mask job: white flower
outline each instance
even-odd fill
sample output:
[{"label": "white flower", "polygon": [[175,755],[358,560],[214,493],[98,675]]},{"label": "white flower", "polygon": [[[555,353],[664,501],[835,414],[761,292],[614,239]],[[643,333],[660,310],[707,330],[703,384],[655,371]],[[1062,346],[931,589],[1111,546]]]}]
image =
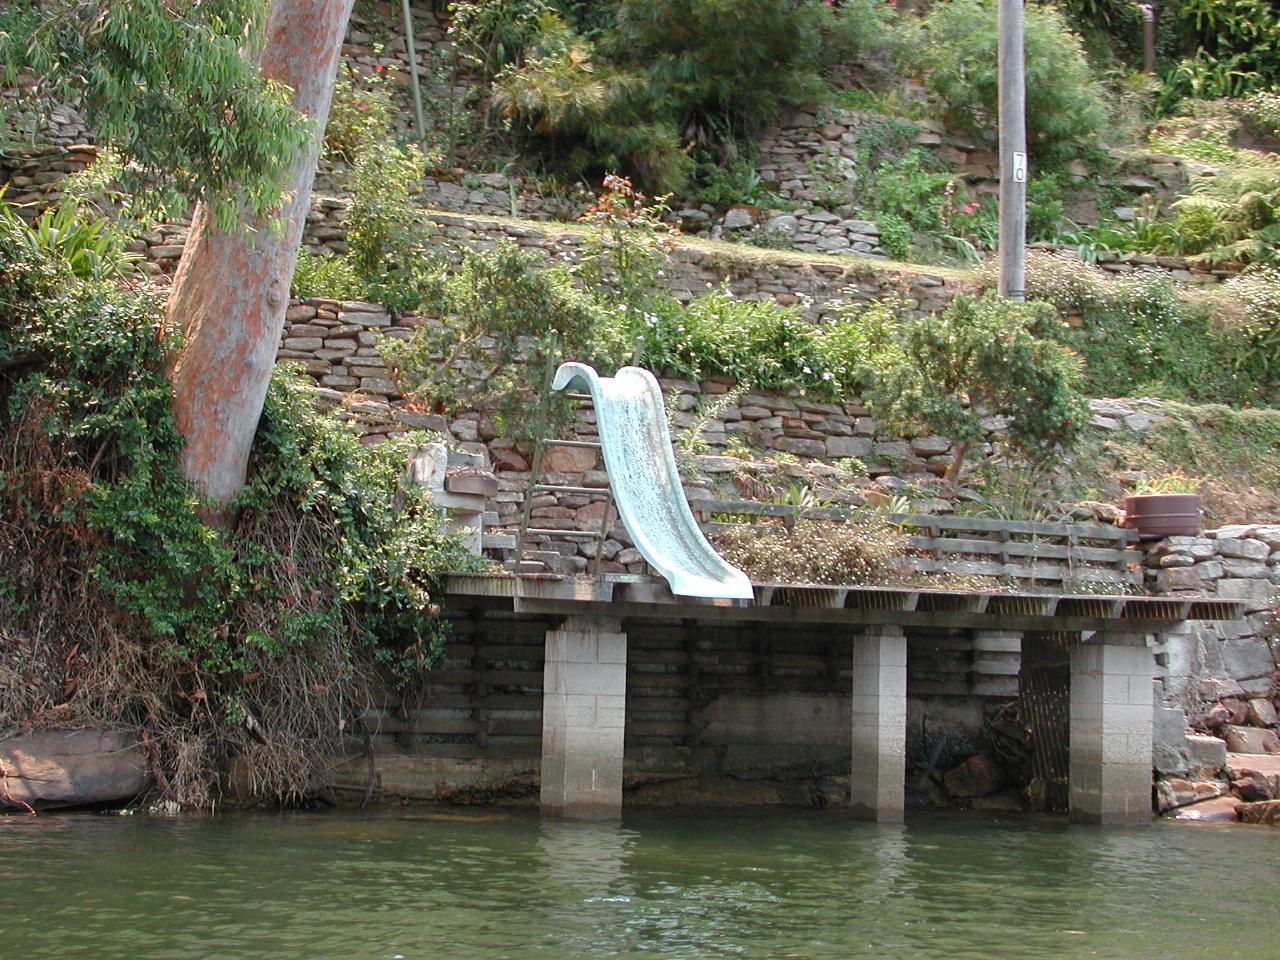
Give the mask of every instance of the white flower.
[{"label": "white flower", "polygon": [[803,373],[807,374],[811,374],[812,372],[811,368],[806,365],[802,367]]}]

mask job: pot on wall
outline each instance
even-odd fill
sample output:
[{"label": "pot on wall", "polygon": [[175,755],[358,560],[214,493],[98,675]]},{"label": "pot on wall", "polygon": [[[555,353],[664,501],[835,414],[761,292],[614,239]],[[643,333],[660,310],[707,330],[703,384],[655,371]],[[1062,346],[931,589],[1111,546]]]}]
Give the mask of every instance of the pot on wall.
[{"label": "pot on wall", "polygon": [[1136,530],[1141,538],[1150,539],[1172,536],[1196,536],[1200,531],[1200,495],[1195,493],[1156,493],[1126,496],[1124,500],[1124,527]]}]

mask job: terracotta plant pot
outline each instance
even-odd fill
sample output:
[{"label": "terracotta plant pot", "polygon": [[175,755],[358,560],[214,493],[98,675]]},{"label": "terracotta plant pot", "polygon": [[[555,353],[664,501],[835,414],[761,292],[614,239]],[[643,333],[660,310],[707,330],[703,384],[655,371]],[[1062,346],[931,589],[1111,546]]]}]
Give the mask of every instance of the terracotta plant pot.
[{"label": "terracotta plant pot", "polygon": [[1124,501],[1124,526],[1137,531],[1143,539],[1152,539],[1173,536],[1196,536],[1200,531],[1200,495],[1170,493],[1127,496]]}]

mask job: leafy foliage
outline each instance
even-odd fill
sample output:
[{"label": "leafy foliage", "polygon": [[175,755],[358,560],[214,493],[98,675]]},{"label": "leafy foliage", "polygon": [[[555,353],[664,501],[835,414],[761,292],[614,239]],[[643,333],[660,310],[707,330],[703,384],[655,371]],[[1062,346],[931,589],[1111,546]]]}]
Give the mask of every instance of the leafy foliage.
[{"label": "leafy foliage", "polygon": [[165,363],[171,343],[162,325],[162,302],[151,293],[78,273],[63,247],[33,247],[22,222],[7,214],[0,225],[0,418],[9,441],[0,457],[0,592],[7,609],[0,631],[0,669],[19,678],[4,686],[3,723],[68,724],[100,722],[146,724],[175,800],[206,803],[218,765],[231,753],[249,756],[266,789],[285,799],[302,793],[354,714],[361,681],[376,667],[405,679],[429,663],[442,635],[434,603],[437,571],[468,563],[419,489],[397,489],[408,442],[366,449],[334,419],[319,415],[283,370],[272,382],[235,531],[215,531],[197,518],[201,503],[177,465],[182,441],[174,425]]},{"label": "leafy foliage", "polygon": [[336,79],[330,111],[324,134],[324,148],[327,155],[349,162],[355,161],[364,146],[385,138],[392,124],[394,106],[388,89],[385,73],[378,72],[368,77],[361,77],[350,71],[342,71]]},{"label": "leafy foliage", "polygon": [[194,4],[176,4],[155,0],[124,3],[108,0],[14,0],[5,7],[4,29],[0,31],[0,78],[7,87],[20,86],[29,93],[29,110],[54,101],[78,105],[100,141],[115,146],[127,162],[129,178],[149,186],[162,207],[179,209],[197,198],[211,203],[220,228],[233,229],[245,210],[251,217],[266,217],[279,205],[287,167],[308,136],[306,120],[291,107],[291,91],[262,77],[254,56],[262,45],[267,4],[261,0],[216,0]]},{"label": "leafy foliage", "polygon": [[1047,304],[1013,302],[990,294],[977,299],[964,294],[956,297],[939,315],[901,319],[877,356],[870,359],[874,376],[868,400],[887,421],[904,428],[923,428],[954,439],[961,446],[949,475],[956,476],[965,447],[985,437],[984,419],[996,415],[1006,418],[1010,444],[1033,460],[1044,460],[1075,443],[1088,414],[1077,389],[1081,364],[1075,354],[1052,339],[1055,322]]},{"label": "leafy foliage", "polygon": [[400,147],[381,140],[365,144],[351,168],[347,181],[352,193],[347,222],[347,241],[356,265],[366,276],[371,277],[403,265],[406,259],[414,254],[425,235],[425,225],[420,208],[413,201],[411,193],[425,173],[426,160],[422,152],[413,144]]},{"label": "leafy foliage", "polygon": [[[1275,363],[1255,346],[1269,337],[1266,301],[1252,302],[1270,288],[1257,280],[1258,290],[1242,282],[1208,294],[1183,291],[1159,274],[1143,273],[1115,276],[1068,257],[1033,252],[1028,258],[1027,297],[1053,304],[1061,318],[1080,324],[1074,328],[1058,328],[1059,336],[1083,356],[1086,384],[1090,396],[1154,395],[1159,397],[1244,404],[1274,398]],[[988,270],[983,282],[994,286],[994,277]]]},{"label": "leafy foliage", "polygon": [[747,0],[621,0],[605,26],[581,32],[560,17],[546,12],[538,18],[536,31],[514,11],[530,0],[490,0],[484,5],[495,13],[510,8],[508,28],[521,36],[521,56],[493,69],[492,105],[520,144],[536,149],[554,172],[573,177],[619,170],[655,192],[683,189],[697,169],[733,160],[744,138],[787,109],[815,99],[823,92],[822,73],[829,64],[858,58],[888,42],[886,6],[872,0],[859,0],[836,7],[818,0]]},{"label": "leafy foliage", "polygon": [[[1070,31],[1061,15],[1054,7],[1028,4],[1025,17],[1027,142],[1030,153],[1042,166],[1053,167],[1074,158],[1096,138],[1105,120],[1102,92],[1085,59],[1079,38]],[[922,71],[927,86],[943,105],[943,117],[953,128],[969,132],[983,142],[994,146],[998,100],[997,24],[996,5],[992,0],[949,0],[936,6],[923,22],[923,38],[906,56]]]},{"label": "leafy foliage", "polygon": [[1170,58],[1160,70],[1164,88],[1160,102],[1166,112],[1172,110],[1183,97],[1214,99],[1222,97],[1239,97],[1280,82],[1280,11],[1268,0],[1173,0],[1160,6],[1164,51]]},{"label": "leafy foliage", "polygon": [[713,537],[715,546],[726,560],[743,570],[756,582],[833,584],[842,585],[901,583],[909,578],[901,561],[907,553],[906,537],[900,529],[889,522],[885,515],[865,510],[844,524],[799,519],[791,530],[780,525],[758,524],[740,524]]},{"label": "leafy foliage", "polygon": [[402,389],[419,401],[447,411],[463,406],[489,406],[501,422],[519,429],[530,426],[530,403],[538,403],[542,372],[555,343],[564,356],[594,357],[594,337],[606,320],[598,302],[575,286],[571,275],[561,267],[539,269],[534,258],[505,240],[490,251],[460,250],[461,261],[454,269],[421,273],[421,310],[438,318],[419,326],[410,342],[399,344],[384,340],[383,354],[395,366]]}]

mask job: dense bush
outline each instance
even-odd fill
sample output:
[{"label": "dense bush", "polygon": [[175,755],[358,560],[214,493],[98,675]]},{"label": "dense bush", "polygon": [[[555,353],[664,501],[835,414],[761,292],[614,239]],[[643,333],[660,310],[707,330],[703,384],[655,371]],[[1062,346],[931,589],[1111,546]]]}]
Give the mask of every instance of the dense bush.
[{"label": "dense bush", "polygon": [[1164,86],[1160,102],[1166,110],[1172,110],[1183,97],[1210,99],[1240,96],[1275,85],[1280,79],[1280,12],[1270,0],[1170,0],[1159,5],[1160,51],[1165,59],[1161,66],[1161,76]]},{"label": "dense bush", "polygon": [[548,170],[566,179],[594,176],[601,170],[623,170],[656,191],[681,190],[687,183],[694,164],[681,144],[678,130],[669,117],[652,110],[644,100],[641,77],[597,60],[592,43],[570,35],[561,43],[549,44],[519,69],[503,72],[492,86],[492,105],[518,143],[539,155]]},{"label": "dense bush", "polygon": [[[1094,143],[1105,119],[1102,90],[1091,74],[1078,38],[1069,30],[1060,13],[1052,7],[1028,3],[1025,22],[1027,143],[1033,160],[1049,168],[1077,157]],[[998,96],[997,18],[994,0],[948,0],[935,6],[923,22],[922,41],[906,55],[923,74],[926,85],[942,105],[944,118],[955,129],[967,131],[990,147],[995,145]]]},{"label": "dense bush", "polygon": [[197,519],[201,502],[178,468],[181,439],[172,418],[162,300],[151,292],[77,274],[57,249],[33,254],[24,225],[7,209],[0,216],[0,282],[7,294],[0,308],[0,416],[7,442],[0,454],[0,605],[0,731],[23,725],[133,724],[148,729],[164,786],[175,800],[207,803],[219,765],[230,755],[245,756],[265,791],[286,798],[301,795],[361,710],[360,685],[378,667],[406,677],[432,660],[441,636],[434,605],[436,572],[467,562],[419,490],[397,491],[407,443],[368,449],[333,419],[317,414],[283,371],[273,380],[254,450],[248,486],[235,505],[240,520],[234,530],[212,530]]},{"label": "dense bush", "polygon": [[1075,444],[1088,415],[1079,390],[1080,358],[1054,339],[1056,322],[1047,304],[1015,302],[989,294],[979,298],[959,294],[940,314],[922,317],[899,317],[876,354],[867,358],[871,381],[868,399],[877,415],[900,429],[924,429],[956,440],[958,447],[947,477],[957,477],[967,448],[985,436],[984,418],[999,416],[1006,418],[1009,444],[1032,460],[1043,461]]},{"label": "dense bush", "polygon": [[711,136],[727,125],[730,130],[755,129],[777,117],[785,107],[816,98],[821,90],[819,72],[822,63],[824,30],[832,19],[825,3],[808,0],[623,0],[619,9],[613,53],[619,62],[635,66],[644,74],[650,100],[659,106],[656,112],[670,112],[682,129],[696,136]]},{"label": "dense bush", "polygon": [[[836,7],[818,0],[726,2],[722,0],[621,0],[614,15],[584,31],[554,14],[540,17],[536,33],[522,32],[522,58],[495,71],[491,103],[521,145],[538,152],[556,174],[574,177],[618,169],[655,192],[683,189],[698,168],[733,160],[742,139],[789,108],[816,100],[823,94],[822,71],[832,63],[857,59],[888,42],[887,7],[875,0],[859,0]],[[490,0],[473,6],[504,7],[516,0]]]},{"label": "dense bush", "polygon": [[[1069,257],[1033,253],[1028,259],[1027,297],[1053,304],[1061,316],[1080,325],[1073,330],[1061,329],[1062,338],[1084,357],[1087,392],[1094,396],[1152,395],[1166,398],[1239,404],[1275,400],[1275,360],[1256,348],[1268,335],[1267,307],[1251,305],[1260,292],[1241,286],[1230,286],[1211,295],[1184,291],[1159,274],[1141,273],[1115,276]],[[994,276],[988,269],[984,281],[994,285]]]},{"label": "dense bush", "polygon": [[427,232],[422,214],[412,197],[425,171],[426,159],[420,150],[412,144],[400,147],[382,139],[366,143],[355,160],[347,177],[351,198],[347,219],[347,240],[357,268],[368,278],[402,267],[419,248]]},{"label": "dense bush", "polygon": [[902,583],[910,579],[903,561],[908,552],[906,535],[882,514],[866,510],[843,524],[800,519],[791,530],[780,525],[742,524],[715,535],[714,542],[717,550],[731,563],[743,570],[756,582],[836,584],[841,585],[870,584],[881,585]]},{"label": "dense bush", "polygon": [[394,366],[402,389],[418,402],[446,411],[479,405],[491,409],[498,422],[520,434],[531,425],[530,410],[537,404],[546,362],[554,349],[561,356],[609,362],[609,355],[599,358],[597,335],[608,325],[604,309],[595,298],[575,287],[572,276],[563,267],[546,267],[511,243],[502,240],[492,251],[461,250],[459,263],[424,269],[418,274],[419,309],[435,318],[419,326],[410,342],[385,341],[380,348]]}]

